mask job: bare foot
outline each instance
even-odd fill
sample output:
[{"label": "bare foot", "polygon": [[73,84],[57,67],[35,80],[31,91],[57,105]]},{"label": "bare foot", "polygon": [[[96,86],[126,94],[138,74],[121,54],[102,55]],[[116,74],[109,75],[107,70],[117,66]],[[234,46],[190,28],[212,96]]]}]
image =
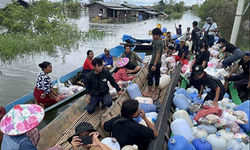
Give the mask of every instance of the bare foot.
[{"label": "bare foot", "polygon": [[142,95],[146,97],[151,97],[151,93],[149,92],[142,92]]},{"label": "bare foot", "polygon": [[158,90],[154,90],[152,91],[154,95],[157,95],[158,94]]}]

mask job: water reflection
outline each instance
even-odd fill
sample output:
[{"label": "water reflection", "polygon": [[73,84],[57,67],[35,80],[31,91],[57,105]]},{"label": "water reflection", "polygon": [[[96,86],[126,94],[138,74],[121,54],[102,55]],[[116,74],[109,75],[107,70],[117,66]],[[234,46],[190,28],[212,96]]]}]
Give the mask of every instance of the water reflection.
[{"label": "water reflection", "polygon": [[8,65],[2,65],[0,68],[2,74],[0,77],[0,105],[5,105],[11,102],[32,91],[35,85],[37,76],[41,70],[38,66],[38,64],[45,60],[51,62],[53,67],[53,72],[49,75],[53,80],[72,71],[81,66],[82,66],[85,59],[87,50],[92,49],[96,55],[97,55],[103,52],[104,47],[111,48],[118,45],[122,41],[121,38],[123,34],[127,34],[131,35],[136,38],[151,38],[151,35],[148,35],[148,30],[155,28],[157,23],[161,23],[162,27],[166,27],[168,31],[174,32],[175,28],[174,24],[182,24],[183,32],[185,32],[187,27],[191,27],[194,20],[199,21],[201,20],[195,15],[189,11],[184,14],[182,18],[178,19],[172,19],[168,20],[160,19],[153,19],[137,22],[132,22],[124,24],[106,24],[90,23],[89,19],[87,14],[83,15],[80,19],[76,20],[69,20],[76,23],[80,29],[85,31],[89,29],[95,29],[102,30],[107,32],[114,33],[114,36],[107,36],[102,39],[104,40],[94,40],[86,42],[80,43],[78,50],[73,48],[71,53],[66,53],[59,50],[58,51],[57,57],[52,57],[48,56],[44,53],[38,55],[30,56],[24,56],[23,59],[19,60]]}]

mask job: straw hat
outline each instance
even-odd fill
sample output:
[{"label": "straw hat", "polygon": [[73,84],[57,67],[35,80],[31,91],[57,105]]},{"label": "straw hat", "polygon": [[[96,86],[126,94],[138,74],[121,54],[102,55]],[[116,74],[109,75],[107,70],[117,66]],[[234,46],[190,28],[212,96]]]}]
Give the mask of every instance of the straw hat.
[{"label": "straw hat", "polygon": [[120,58],[119,61],[118,61],[116,66],[119,67],[123,67],[129,63],[129,58]]},{"label": "straw hat", "polygon": [[26,133],[36,127],[43,119],[45,114],[44,110],[41,106],[34,104],[24,104],[20,105],[16,105],[5,115],[1,121],[0,126],[1,131],[5,134],[12,136],[20,135]]}]

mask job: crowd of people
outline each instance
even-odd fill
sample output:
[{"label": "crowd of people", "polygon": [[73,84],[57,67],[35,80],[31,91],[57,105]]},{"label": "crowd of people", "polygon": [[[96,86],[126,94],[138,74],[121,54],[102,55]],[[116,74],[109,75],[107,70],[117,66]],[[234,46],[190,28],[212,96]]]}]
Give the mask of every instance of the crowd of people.
[{"label": "crowd of people", "polygon": [[[118,95],[123,95],[124,93],[117,83],[120,81],[127,81],[132,80],[136,77],[136,73],[142,68],[139,62],[149,66],[147,78],[148,82],[148,90],[141,95],[149,97],[158,93],[158,87],[160,80],[161,70],[161,58],[163,53],[167,53],[169,57],[174,56],[175,60],[183,64],[187,64],[191,59],[191,55],[195,55],[191,64],[190,73],[191,71],[190,84],[199,90],[200,97],[205,87],[211,88],[204,100],[213,100],[213,105],[218,107],[218,101],[222,100],[223,96],[228,89],[229,82],[245,79],[248,90],[250,87],[250,56],[249,51],[244,53],[236,46],[228,42],[224,38],[220,38],[217,43],[221,44],[221,50],[217,57],[220,57],[220,53],[230,52],[233,55],[227,56],[224,54],[221,58],[223,69],[224,67],[227,71],[233,62],[240,60],[231,70],[228,76],[225,76],[226,81],[224,86],[220,80],[208,74],[204,71],[208,64],[210,56],[208,49],[215,43],[214,38],[215,34],[218,30],[216,23],[212,22],[212,18],[208,17],[202,29],[199,29],[197,20],[193,22],[193,31],[187,26],[187,30],[179,40],[173,40],[171,37],[171,32],[167,32],[167,36],[163,39],[161,29],[157,28],[152,30],[152,56],[149,65],[145,62],[133,51],[129,45],[124,46],[124,52],[116,64],[114,64],[113,57],[110,53],[110,49],[104,48],[104,55],[100,58],[94,58],[94,53],[91,49],[87,51],[87,57],[83,65],[82,76],[82,85],[86,87],[86,94],[87,112],[91,114],[101,104],[104,109],[112,105],[112,98],[109,92],[109,86],[108,81],[116,90]],[[39,137],[39,131],[35,128],[41,121],[44,115],[44,111],[42,107],[48,107],[58,102],[62,99],[52,88],[51,78],[47,75],[52,72],[52,67],[51,63],[46,61],[38,65],[42,71],[38,76],[34,92],[34,96],[39,105],[26,104],[22,105],[17,105],[10,111],[6,114],[0,107],[1,113],[0,117],[3,119],[1,126],[0,139],[2,139],[2,149],[9,150],[16,149],[35,150]],[[107,132],[111,132],[113,137],[115,137],[121,146],[137,144],[140,150],[147,149],[150,139],[158,137],[158,133],[153,124],[147,118],[144,111],[139,109],[139,105],[138,101],[128,99],[122,103],[121,111],[119,115],[105,122],[105,115],[101,116],[101,127]],[[75,129],[75,134],[67,140],[75,150],[80,147],[93,150],[97,148],[104,150],[112,150],[109,146],[99,141],[99,134],[89,122],[81,122]],[[137,123],[133,118],[137,118],[139,115],[146,123],[147,127]],[[32,114],[20,119],[20,111],[28,111]],[[243,69],[243,73],[238,75],[233,75],[240,65]],[[32,126],[25,125],[26,121],[31,119],[36,120]],[[176,30],[179,35],[182,35],[181,24]],[[59,145],[48,149],[50,150],[62,149]],[[109,70],[115,65],[113,76]],[[191,49],[187,43],[191,41]],[[179,53],[174,55],[175,51]]]}]

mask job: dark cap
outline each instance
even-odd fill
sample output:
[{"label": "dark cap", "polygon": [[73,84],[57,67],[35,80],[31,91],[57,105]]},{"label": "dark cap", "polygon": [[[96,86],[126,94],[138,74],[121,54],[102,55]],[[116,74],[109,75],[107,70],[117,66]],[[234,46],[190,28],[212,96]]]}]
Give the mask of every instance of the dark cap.
[{"label": "dark cap", "polygon": [[212,22],[212,18],[211,17],[207,17],[206,20],[206,22]]},{"label": "dark cap", "polygon": [[245,51],[243,55],[246,56],[250,56],[250,52],[249,51]]},{"label": "dark cap", "polygon": [[201,65],[197,65],[194,69],[194,71],[193,71],[195,75],[201,75],[204,71],[203,67]]},{"label": "dark cap", "polygon": [[75,129],[75,134],[69,138],[68,137],[68,141],[70,144],[74,136],[76,136],[85,131],[89,131],[94,132],[96,131],[90,123],[86,122],[83,122],[79,124]]},{"label": "dark cap", "polygon": [[217,43],[217,44],[221,42],[224,43],[226,43],[226,40],[223,38],[219,38],[218,42]]},{"label": "dark cap", "polygon": [[155,35],[161,35],[162,33],[160,29],[159,28],[155,28],[152,30],[152,34]]}]

